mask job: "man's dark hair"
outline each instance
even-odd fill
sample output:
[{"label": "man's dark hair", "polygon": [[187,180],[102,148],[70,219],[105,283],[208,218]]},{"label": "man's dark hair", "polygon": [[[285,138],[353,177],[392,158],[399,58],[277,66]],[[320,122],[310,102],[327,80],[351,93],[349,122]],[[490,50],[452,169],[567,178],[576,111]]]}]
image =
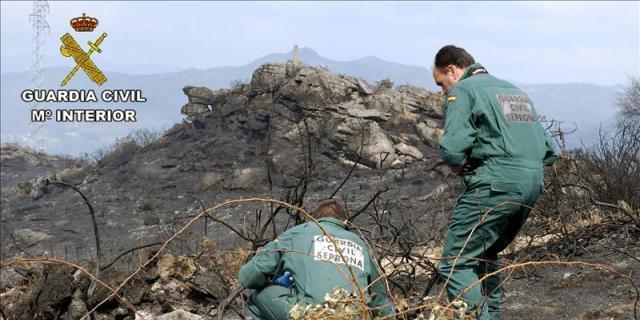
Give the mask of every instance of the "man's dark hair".
[{"label": "man's dark hair", "polygon": [[453,45],[448,45],[441,48],[437,53],[435,57],[435,67],[441,69],[446,67],[449,65],[453,65],[457,67],[462,69],[466,68],[475,63],[474,59],[465,49],[457,47]]},{"label": "man's dark hair", "polygon": [[343,207],[338,201],[333,199],[328,199],[330,200],[325,200],[319,203],[315,209],[312,213],[312,216],[316,219],[326,217],[330,217],[335,218],[341,220],[346,220],[347,216],[345,211]]}]

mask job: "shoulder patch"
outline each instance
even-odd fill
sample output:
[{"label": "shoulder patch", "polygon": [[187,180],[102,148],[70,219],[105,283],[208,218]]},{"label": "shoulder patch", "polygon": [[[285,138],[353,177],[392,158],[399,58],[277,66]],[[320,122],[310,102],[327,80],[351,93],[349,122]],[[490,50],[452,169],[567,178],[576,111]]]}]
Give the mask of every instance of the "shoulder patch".
[{"label": "shoulder patch", "polygon": [[455,102],[456,100],[456,96],[454,95],[449,96],[447,98],[447,102]]}]

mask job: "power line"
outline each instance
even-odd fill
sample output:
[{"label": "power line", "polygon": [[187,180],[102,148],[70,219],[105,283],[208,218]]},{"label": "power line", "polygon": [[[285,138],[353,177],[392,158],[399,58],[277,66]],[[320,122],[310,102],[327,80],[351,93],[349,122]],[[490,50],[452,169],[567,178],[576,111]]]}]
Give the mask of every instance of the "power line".
[{"label": "power line", "polygon": [[[33,47],[32,50],[33,62],[31,66],[31,89],[37,90],[42,88],[44,80],[43,71],[45,42],[46,38],[50,33],[50,26],[46,20],[46,16],[49,12],[49,3],[45,0],[34,0],[32,12],[29,16],[29,19],[32,24],[33,31],[32,42]],[[36,134],[38,130],[42,128],[43,124],[31,122],[31,126],[29,134],[25,138],[27,143],[32,142],[37,142]],[[32,101],[31,110],[37,109],[40,102]]]}]

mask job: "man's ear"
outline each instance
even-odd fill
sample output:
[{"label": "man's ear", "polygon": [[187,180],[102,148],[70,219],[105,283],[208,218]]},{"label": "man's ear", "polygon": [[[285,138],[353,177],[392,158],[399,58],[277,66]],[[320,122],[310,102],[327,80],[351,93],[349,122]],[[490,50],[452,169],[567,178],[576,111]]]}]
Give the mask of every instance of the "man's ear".
[{"label": "man's ear", "polygon": [[446,70],[446,74],[449,75],[455,75],[456,73],[456,66],[452,65],[448,65],[445,70]]}]

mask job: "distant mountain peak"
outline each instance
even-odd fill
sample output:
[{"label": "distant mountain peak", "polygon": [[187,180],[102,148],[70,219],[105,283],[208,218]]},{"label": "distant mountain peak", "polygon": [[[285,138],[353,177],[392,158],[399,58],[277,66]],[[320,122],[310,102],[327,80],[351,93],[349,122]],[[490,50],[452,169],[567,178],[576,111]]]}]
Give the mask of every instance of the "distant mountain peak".
[{"label": "distant mountain peak", "polygon": [[378,62],[389,63],[391,62],[386,61],[375,56],[366,56],[359,58],[352,61],[357,61],[374,62]]},{"label": "distant mountain peak", "polygon": [[[299,53],[302,54],[307,55],[320,56],[314,49],[307,47],[303,47],[299,49]],[[292,50],[289,53],[293,54],[293,50]]]},{"label": "distant mountain peak", "polygon": [[[267,62],[284,62],[293,58],[293,48],[290,51],[282,53],[275,53],[264,56],[255,60],[247,65],[254,68]],[[298,58],[303,61],[308,62],[312,64],[319,60],[323,60],[332,61],[323,57],[311,48],[307,47],[303,47],[298,49]]]}]

